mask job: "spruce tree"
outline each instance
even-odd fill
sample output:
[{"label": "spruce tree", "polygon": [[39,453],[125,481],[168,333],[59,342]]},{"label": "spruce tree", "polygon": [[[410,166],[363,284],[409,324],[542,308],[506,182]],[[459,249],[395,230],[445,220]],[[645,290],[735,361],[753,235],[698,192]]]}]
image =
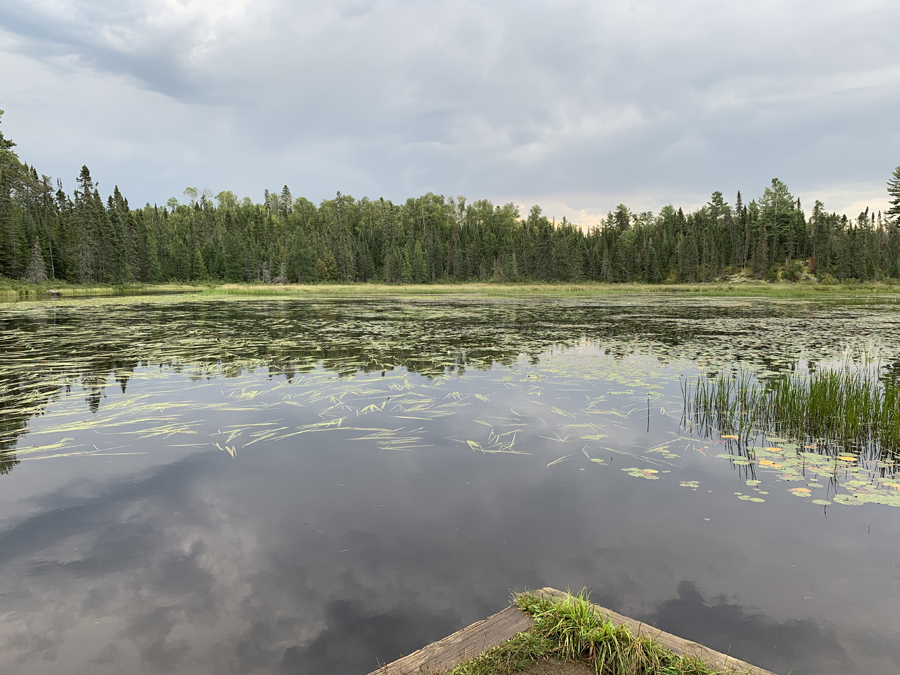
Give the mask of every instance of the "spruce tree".
[{"label": "spruce tree", "polygon": [[766,224],[765,221],[760,221],[757,245],[752,258],[752,268],[754,276],[758,278],[764,277],[768,269],[769,261],[769,254],[767,240]]},{"label": "spruce tree", "polygon": [[417,240],[414,247],[411,263],[412,270],[411,271],[413,281],[417,283],[423,283],[427,281],[427,261],[420,242]]},{"label": "spruce tree", "polygon": [[75,232],[75,261],[77,280],[81,283],[89,283],[93,281],[94,265],[94,236],[95,232],[94,185],[88,167],[84,165],[76,181],[81,190],[75,190],[75,201],[73,213],[76,223]]},{"label": "spruce tree", "polygon": [[891,178],[887,183],[887,190],[891,199],[889,200],[890,206],[885,215],[893,219],[896,224],[900,224],[900,165],[894,171]]},{"label": "spruce tree", "polygon": [[771,261],[783,260],[795,256],[805,249],[806,241],[805,222],[797,221],[797,202],[791,194],[785,184],[777,178],[772,178],[771,187],[766,188],[759,204],[761,211],[760,215],[766,225],[767,232],[769,236],[769,256]]},{"label": "spruce tree", "polygon": [[29,283],[38,284],[46,282],[47,278],[46,268],[43,257],[39,239],[36,236],[32,250],[31,259],[25,271],[25,278]]},{"label": "spruce tree", "polygon": [[[17,145],[10,139],[6,139],[3,133],[0,129],[0,151],[11,151],[11,148]],[[2,120],[3,110],[0,110],[0,120]]]},{"label": "spruce tree", "polygon": [[0,274],[9,277],[17,277],[21,271],[20,251],[22,234],[18,214],[18,209],[12,194],[12,178],[10,170],[5,166],[0,166]]}]

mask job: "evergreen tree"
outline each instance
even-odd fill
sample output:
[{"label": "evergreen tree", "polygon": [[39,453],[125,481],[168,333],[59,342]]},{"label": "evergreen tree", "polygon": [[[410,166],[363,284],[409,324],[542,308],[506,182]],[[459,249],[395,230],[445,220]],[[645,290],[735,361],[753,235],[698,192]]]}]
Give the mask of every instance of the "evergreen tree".
[{"label": "evergreen tree", "polygon": [[315,264],[315,271],[316,277],[319,281],[330,282],[338,281],[339,273],[335,256],[330,250],[325,252],[323,256],[318,259]]},{"label": "evergreen tree", "polygon": [[773,178],[770,187],[766,188],[759,204],[760,208],[760,215],[768,237],[767,248],[773,259],[782,259],[788,257],[796,257],[800,244],[796,223],[795,200],[784,183],[777,178]]},{"label": "evergreen tree", "polygon": [[887,190],[890,197],[890,206],[885,215],[893,219],[895,223],[900,222],[900,165],[893,172],[892,176],[887,183]]},{"label": "evergreen tree", "polygon": [[75,222],[75,259],[77,280],[81,283],[89,283],[94,281],[95,221],[94,188],[93,181],[87,166],[83,166],[76,181],[80,189],[75,191],[75,197],[73,215]]},{"label": "evergreen tree", "polygon": [[768,236],[766,230],[766,222],[761,220],[760,224],[756,248],[753,255],[752,262],[752,268],[754,276],[758,278],[763,278],[768,271],[769,263],[769,257]]},{"label": "evergreen tree", "polygon": [[30,261],[25,272],[25,278],[29,283],[36,284],[47,282],[47,276],[46,269],[39,239],[35,237]]},{"label": "evergreen tree", "polygon": [[11,169],[6,166],[0,166],[0,274],[12,278],[16,278],[20,275],[23,265],[22,249],[24,244],[24,234],[20,214],[21,209],[13,198],[12,191],[13,182]]},{"label": "evergreen tree", "polygon": [[[340,194],[317,205],[302,197],[294,199],[286,185],[279,191],[266,191],[262,205],[224,190],[213,198],[210,190],[185,189],[186,205],[173,198],[164,206],[131,210],[117,186],[104,202],[86,166],[81,169],[72,196],[17,158],[13,142],[0,133],[0,276],[40,278],[39,268],[57,278],[79,283],[213,279],[232,281],[371,281],[426,283],[440,280],[565,281],[592,280],[610,282],[711,281],[748,265],[758,278],[797,277],[803,261],[810,273],[863,280],[900,277],[900,175],[898,166],[887,184],[890,206],[884,216],[866,210],[854,221],[826,211],[822,202],[815,202],[808,221],[801,204],[777,178],[758,199],[745,203],[739,191],[732,209],[719,191],[713,192],[707,204],[687,214],[669,204],[657,214],[634,212],[621,203],[598,226],[587,232],[565,220],[547,219],[536,205],[523,220],[514,205],[496,206],[484,199],[473,202],[429,193],[397,205],[385,200],[359,200]],[[39,242],[40,264],[30,243]]]},{"label": "evergreen tree", "polygon": [[[17,145],[10,139],[6,139],[1,128],[0,130],[0,153],[7,152],[7,151],[11,153],[11,149]],[[0,123],[2,123],[2,115],[6,112],[0,109]],[[4,157],[1,154],[0,157]]]},{"label": "evergreen tree", "polygon": [[421,242],[417,240],[414,247],[411,262],[411,274],[412,280],[416,283],[423,283],[428,281],[427,274],[427,263],[425,255],[421,245]]}]

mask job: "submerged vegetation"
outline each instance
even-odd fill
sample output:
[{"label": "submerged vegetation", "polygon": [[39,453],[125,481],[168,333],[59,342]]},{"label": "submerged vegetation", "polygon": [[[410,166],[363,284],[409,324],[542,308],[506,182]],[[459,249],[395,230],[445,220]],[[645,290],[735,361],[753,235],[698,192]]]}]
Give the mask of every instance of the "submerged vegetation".
[{"label": "submerged vegetation", "polygon": [[584,592],[561,599],[525,592],[515,596],[515,603],[534,617],[534,625],[530,630],[519,634],[510,640],[455,668],[449,675],[510,675],[524,671],[537,662],[557,661],[565,663],[584,663],[601,675],[714,675],[720,671],[711,668],[698,658],[679,656],[646,637],[634,635],[626,625],[617,625],[600,615],[588,600]]},{"label": "submerged vegetation", "polygon": [[366,298],[352,297],[269,298],[201,295],[75,299],[7,305],[0,319],[0,472],[34,460],[90,458],[159,452],[220,452],[236,460],[267,447],[306,447],[313,433],[316,447],[368,448],[380,451],[453,452],[515,457],[547,471],[615,474],[647,486],[681,486],[705,495],[712,486],[691,468],[697,462],[732,463],[743,489],[734,496],[743,503],[764,504],[778,486],[816,503],[900,505],[897,463],[888,457],[798,441],[775,434],[708,432],[700,424],[683,425],[679,374],[695,369],[720,370],[733,363],[769,378],[791,371],[800,358],[828,364],[841,356],[850,330],[860,343],[879,344],[886,374],[900,371],[900,338],[894,303],[765,299],[702,300],[664,297],[556,298]]},{"label": "submerged vegetation", "polygon": [[669,204],[656,213],[635,213],[622,203],[590,229],[545,215],[536,205],[524,217],[517,205],[428,194],[397,204],[385,199],[358,199],[340,194],[317,205],[284,187],[265,194],[262,204],[224,190],[216,194],[187,187],[183,204],[173,197],[164,204],[133,208],[117,186],[104,201],[88,168],[82,167],[71,195],[22,161],[11,149],[16,145],[0,134],[0,277],[40,284],[44,280],[113,285],[170,282],[354,283],[365,282],[420,284],[478,281],[580,283],[704,283],[724,280],[809,281],[826,285],[850,280],[865,281],[900,279],[900,228],[894,227],[896,204],[886,216],[865,210],[856,219],[828,212],[818,200],[808,214],[782,181],[774,179],[759,198],[746,203],[739,191],[731,205],[720,192],[714,192],[705,206],[690,213]]}]

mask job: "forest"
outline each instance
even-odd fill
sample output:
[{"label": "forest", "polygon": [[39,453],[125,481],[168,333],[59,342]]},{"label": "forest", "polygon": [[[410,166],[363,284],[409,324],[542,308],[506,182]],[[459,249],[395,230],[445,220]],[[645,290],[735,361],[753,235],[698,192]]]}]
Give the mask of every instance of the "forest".
[{"label": "forest", "polygon": [[382,199],[355,198],[340,194],[317,205],[303,197],[294,197],[288,187],[265,193],[262,204],[225,190],[217,194],[188,187],[181,199],[171,198],[164,204],[132,208],[117,187],[104,200],[86,165],[81,169],[70,196],[61,184],[20,160],[11,141],[0,132],[0,277],[37,283],[56,279],[76,284],[111,284],[206,281],[287,283],[338,282],[427,283],[479,281],[606,282],[672,283],[717,281],[739,274],[765,280],[875,281],[900,279],[900,166],[886,183],[891,206],[886,214],[864,211],[856,219],[830,212],[817,200],[808,215],[783,182],[774,178],[761,196],[746,202],[739,191],[731,205],[718,190],[702,208],[688,212],[670,205],[657,212],[633,212],[622,203],[589,231],[573,223],[548,219],[536,205],[524,219],[516,206],[429,194],[398,204]]}]

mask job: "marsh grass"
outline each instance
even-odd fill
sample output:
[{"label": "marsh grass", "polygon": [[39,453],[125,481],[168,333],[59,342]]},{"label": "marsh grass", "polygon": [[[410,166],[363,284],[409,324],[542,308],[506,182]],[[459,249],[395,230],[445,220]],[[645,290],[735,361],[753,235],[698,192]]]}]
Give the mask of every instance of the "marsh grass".
[{"label": "marsh grass", "polygon": [[764,297],[785,298],[855,296],[890,296],[900,294],[900,287],[877,283],[829,285],[794,283],[781,283],[749,282],[741,284],[720,283],[651,285],[644,284],[558,283],[510,283],[488,282],[484,283],[440,284],[415,284],[405,285],[361,283],[351,284],[274,285],[232,284],[209,287],[204,293],[208,295],[294,296],[437,296],[530,297],[534,296],[567,297],[585,297],[615,295],[674,295],[720,297]]},{"label": "marsh grass", "polygon": [[125,284],[97,284],[79,285],[57,280],[47,281],[40,284],[32,284],[27,282],[7,279],[0,279],[0,302],[22,299],[44,299],[52,296],[61,297],[78,297],[107,296],[121,294],[148,294],[194,292],[207,288],[206,286],[176,283],[156,284],[129,283]]},{"label": "marsh grass", "polygon": [[522,672],[538,661],[581,662],[603,675],[712,675],[717,673],[698,659],[676,655],[648,638],[634,635],[627,626],[617,626],[601,616],[587,599],[584,592],[560,600],[525,592],[514,597],[515,604],[534,617],[534,625],[530,630],[519,634],[510,640],[455,668],[449,675],[509,675]]},{"label": "marsh grass", "polygon": [[772,433],[827,447],[836,444],[861,449],[895,453],[900,449],[900,385],[896,380],[882,378],[878,365],[857,365],[847,360],[841,368],[820,370],[806,374],[790,371],[764,382],[750,372],[725,370],[716,376],[701,376],[682,384],[686,420],[694,426],[713,428],[724,434],[734,434],[745,439],[754,432]]},{"label": "marsh grass", "polygon": [[254,283],[226,284],[212,282],[143,284],[139,283],[78,285],[56,280],[34,285],[23,281],[0,279],[0,302],[27,299],[46,299],[53,289],[56,296],[71,297],[200,292],[209,296],[284,297],[314,297],[451,296],[509,298],[542,296],[560,298],[582,298],[629,295],[654,295],[700,297],[769,297],[773,298],[872,297],[887,299],[900,295],[900,286],[877,282],[826,285],[810,283],[770,283],[759,281],[749,281],[742,283],[648,284],[607,284],[591,282],[573,283],[517,283],[489,282],[410,284],[351,283],[345,284],[299,284],[285,285]]}]

